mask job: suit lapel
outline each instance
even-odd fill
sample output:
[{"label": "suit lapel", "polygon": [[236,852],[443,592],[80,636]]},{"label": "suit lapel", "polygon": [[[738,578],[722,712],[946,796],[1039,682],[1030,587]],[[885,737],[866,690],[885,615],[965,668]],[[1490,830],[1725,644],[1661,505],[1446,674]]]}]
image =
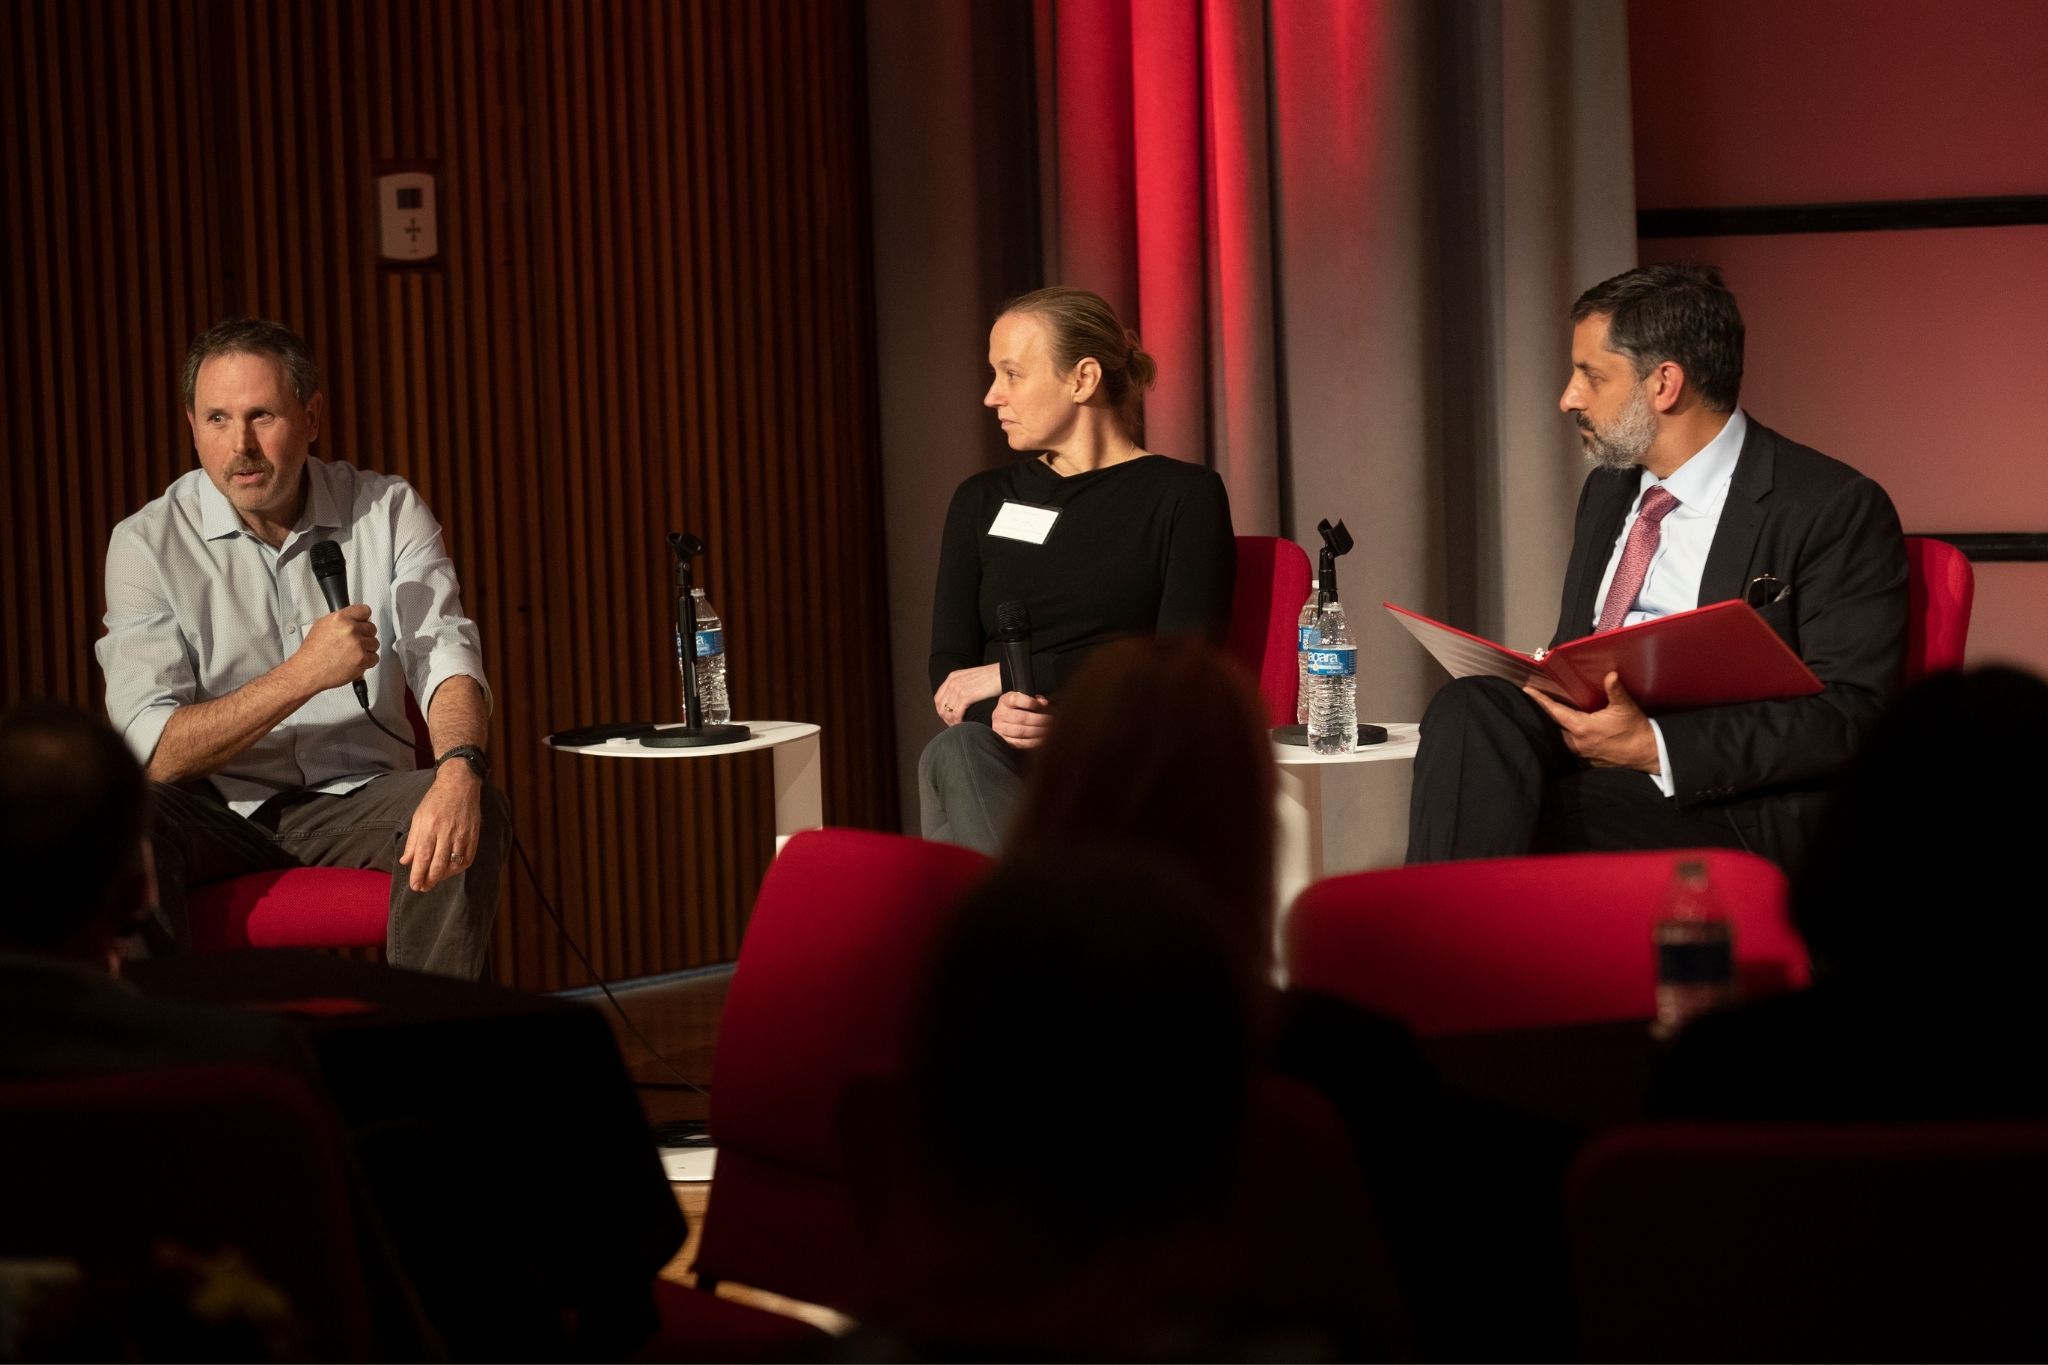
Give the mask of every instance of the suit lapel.
[{"label": "suit lapel", "polygon": [[1594,481],[1589,489],[1582,530],[1574,545],[1563,614],[1554,645],[1590,634],[1596,611],[1596,596],[1615,540],[1639,489],[1639,472],[1633,469],[1619,475],[1597,470],[1588,477]]},{"label": "suit lapel", "polygon": [[1766,500],[1772,490],[1777,437],[1774,433],[1752,417],[1702,574],[1697,605],[1704,605],[1744,596],[1755,547],[1765,519]]}]

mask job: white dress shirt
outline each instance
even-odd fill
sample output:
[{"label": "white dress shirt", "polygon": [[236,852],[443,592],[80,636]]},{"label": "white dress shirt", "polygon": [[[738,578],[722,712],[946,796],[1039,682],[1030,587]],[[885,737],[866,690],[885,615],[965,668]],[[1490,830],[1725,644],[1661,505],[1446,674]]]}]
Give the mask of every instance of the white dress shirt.
[{"label": "white dress shirt", "polygon": [[[1678,502],[1659,523],[1660,538],[1635,601],[1622,619],[1625,626],[1697,607],[1701,579],[1747,430],[1747,416],[1737,407],[1717,435],[1661,483]],[[1637,499],[1617,534],[1594,604],[1594,618],[1587,631],[1594,629],[1642,503],[1642,495],[1661,482],[1646,468],[1642,473]],[[1649,775],[1666,797],[1674,796],[1676,788],[1661,727],[1651,720],[1659,758],[1659,773]]]},{"label": "white dress shirt", "polygon": [[[224,696],[281,664],[328,609],[310,566],[313,544],[333,539],[345,553],[349,601],[371,606],[380,658],[365,678],[375,716],[399,735],[409,733],[404,697],[408,685],[425,713],[439,684],[458,674],[474,678],[490,704],[475,624],[463,615],[454,568],[443,548],[439,524],[406,480],[309,457],[303,468],[309,487],[305,511],[281,547],[273,549],[247,529],[238,512],[201,469],[192,470],[113,530],[107,555],[105,628],[96,651],[106,679],[108,715],[141,762],[148,762],[174,709]],[[383,773],[415,768],[414,750],[373,727],[347,685],[321,692],[209,778],[237,812],[246,816],[279,790],[346,792]]]}]

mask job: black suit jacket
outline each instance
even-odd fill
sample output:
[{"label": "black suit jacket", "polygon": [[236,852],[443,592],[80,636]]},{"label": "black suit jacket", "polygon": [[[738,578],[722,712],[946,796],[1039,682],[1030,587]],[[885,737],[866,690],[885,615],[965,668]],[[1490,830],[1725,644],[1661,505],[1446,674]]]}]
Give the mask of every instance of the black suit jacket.
[{"label": "black suit jacket", "polygon": [[[1720,810],[1753,850],[1789,863],[1805,848],[1822,809],[1827,789],[1900,686],[1907,638],[1908,568],[1898,516],[1882,487],[1852,468],[1779,435],[1751,418],[1701,580],[1698,605],[1743,597],[1752,579],[1769,574],[1790,587],[1789,597],[1758,611],[1825,684],[1818,695],[1658,715],[1682,807]],[[1554,645],[1590,633],[1600,582],[1617,536],[1640,487],[1640,470],[1593,471],[1582,486]]]}]

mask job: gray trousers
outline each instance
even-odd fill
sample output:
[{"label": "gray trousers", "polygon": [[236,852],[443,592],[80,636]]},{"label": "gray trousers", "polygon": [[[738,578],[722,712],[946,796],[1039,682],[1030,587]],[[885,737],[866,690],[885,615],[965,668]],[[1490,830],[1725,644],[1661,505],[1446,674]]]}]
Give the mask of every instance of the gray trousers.
[{"label": "gray trousers", "polygon": [[383,775],[346,794],[285,793],[243,818],[211,793],[152,782],[152,848],[157,868],[159,923],[176,951],[190,948],[187,890],[251,872],[307,867],[360,868],[392,874],[386,956],[392,965],[467,979],[480,979],[486,967],[503,865],[510,846],[509,808],[501,790],[487,782],[483,791],[479,845],[469,866],[424,894],[409,889],[410,870],[399,865],[413,812],[435,779],[433,769]]},{"label": "gray trousers", "polygon": [[925,839],[959,844],[995,856],[1021,802],[1025,754],[994,733],[988,725],[967,720],[942,731],[923,749],[918,766],[921,830]]}]

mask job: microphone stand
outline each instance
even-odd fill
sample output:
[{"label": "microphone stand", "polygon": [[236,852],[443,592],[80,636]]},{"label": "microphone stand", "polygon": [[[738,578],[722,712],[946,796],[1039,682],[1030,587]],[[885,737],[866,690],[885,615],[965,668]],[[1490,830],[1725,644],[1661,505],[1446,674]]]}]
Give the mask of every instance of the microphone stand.
[{"label": "microphone stand", "polygon": [[670,727],[640,738],[643,747],[704,747],[735,743],[752,737],[749,727],[737,724],[705,724],[697,671],[696,627],[691,560],[705,549],[702,541],[688,532],[671,532],[667,540],[674,554],[675,624],[681,651],[686,723],[681,727]]}]

